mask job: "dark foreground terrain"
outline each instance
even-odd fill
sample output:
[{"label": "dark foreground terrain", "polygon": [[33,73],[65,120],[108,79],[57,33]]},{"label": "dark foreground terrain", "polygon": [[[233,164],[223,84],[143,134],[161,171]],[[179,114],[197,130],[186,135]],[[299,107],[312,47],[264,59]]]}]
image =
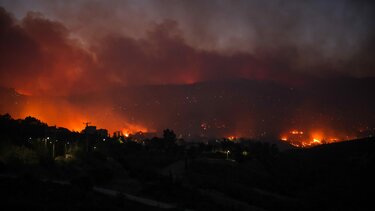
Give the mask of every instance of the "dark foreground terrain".
[{"label": "dark foreground terrain", "polygon": [[93,191],[85,190],[75,186],[58,184],[51,182],[42,182],[33,177],[25,176],[18,178],[9,178],[2,176],[4,177],[0,177],[0,187],[1,205],[4,210],[160,210],[158,208],[137,203],[127,200],[122,194],[114,197],[107,196]]},{"label": "dark foreground terrain", "polygon": [[375,180],[375,138],[367,138],[301,149],[291,147],[280,150],[273,144],[251,140],[242,140],[232,141],[224,139],[205,143],[192,143],[177,140],[173,131],[165,129],[163,137],[140,141],[133,137],[101,137],[97,134],[71,132],[62,128],[50,127],[34,118],[27,118],[23,120],[14,120],[6,116],[1,116],[0,169],[0,182],[1,204],[5,207],[36,210],[82,210],[86,209],[97,210],[156,210],[160,209],[181,210],[358,210],[365,210],[373,205],[373,195]]},{"label": "dark foreground terrain", "polygon": [[[252,160],[239,163],[232,161],[200,157],[195,159],[189,166],[189,170],[179,173],[174,182],[167,179],[170,175],[163,177],[163,173],[155,178],[147,178],[152,172],[146,172],[150,169],[146,166],[144,172],[133,172],[140,175],[128,178],[131,180],[138,180],[140,188],[137,194],[144,197],[162,201],[176,205],[173,210],[185,208],[200,210],[210,209],[249,210],[352,210],[364,209],[372,204],[372,193],[374,189],[374,151],[375,143],[374,138],[352,141],[320,146],[309,149],[298,149],[282,153],[276,160],[270,161]],[[97,192],[81,184],[74,183],[65,185],[42,181],[34,176],[26,174],[15,178],[4,176],[0,177],[0,191],[3,206],[11,208],[39,210],[81,210],[85,209],[96,210],[160,210],[161,208],[149,206],[126,199],[124,195],[108,196]],[[178,162],[168,173],[178,170]]]}]

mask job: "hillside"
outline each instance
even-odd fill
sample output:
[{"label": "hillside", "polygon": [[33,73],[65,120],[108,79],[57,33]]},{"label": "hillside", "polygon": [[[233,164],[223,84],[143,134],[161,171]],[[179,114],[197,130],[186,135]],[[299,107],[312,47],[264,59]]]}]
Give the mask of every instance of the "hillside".
[{"label": "hillside", "polygon": [[[97,125],[112,130],[118,130],[127,125],[138,125],[152,131],[161,131],[166,128],[172,128],[186,139],[190,139],[194,137],[207,137],[240,136],[259,138],[280,138],[280,134],[295,128],[307,131],[315,129],[320,129],[333,135],[361,137],[360,131],[365,134],[371,133],[375,124],[375,101],[372,97],[375,82],[372,77],[362,79],[321,79],[309,82],[303,85],[289,86],[268,81],[233,80],[204,82],[190,85],[164,85],[129,87],[118,87],[114,89],[106,89],[92,93],[77,93],[66,96],[45,97],[41,96],[27,97],[21,96],[15,97],[14,91],[2,92],[0,113],[16,113],[25,110],[33,114],[39,114],[44,121],[67,127],[74,125],[82,125],[82,121],[73,118],[85,118]],[[44,109],[33,111],[41,105]],[[65,112],[64,116],[58,115]]]}]

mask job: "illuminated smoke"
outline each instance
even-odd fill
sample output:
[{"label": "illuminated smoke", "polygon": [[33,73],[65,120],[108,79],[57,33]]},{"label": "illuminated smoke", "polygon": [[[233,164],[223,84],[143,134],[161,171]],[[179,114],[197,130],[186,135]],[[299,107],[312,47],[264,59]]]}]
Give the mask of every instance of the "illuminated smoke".
[{"label": "illuminated smoke", "polygon": [[[374,86],[362,87],[359,93],[352,93],[348,90],[331,90],[331,86],[322,86],[319,79],[334,78],[331,84],[343,87],[340,83],[352,84],[337,76],[372,76],[374,48],[371,29],[357,26],[369,13],[365,12],[356,19],[351,20],[348,24],[358,29],[349,45],[340,45],[352,36],[346,35],[335,41],[336,32],[323,30],[330,39],[319,42],[315,39],[306,46],[299,34],[305,29],[304,23],[320,23],[305,17],[299,22],[292,25],[290,30],[283,30],[273,25],[263,26],[260,22],[252,21],[256,30],[253,40],[229,39],[228,34],[239,34],[230,25],[210,24],[219,14],[209,14],[196,29],[186,19],[177,15],[161,16],[151,24],[134,24],[141,26],[134,33],[118,31],[116,27],[121,25],[110,13],[102,12],[109,8],[100,4],[89,3],[93,9],[78,16],[85,20],[92,17],[94,10],[105,20],[115,20],[112,28],[109,23],[108,30],[100,30],[104,23],[87,22],[87,27],[80,22],[74,22],[68,16],[79,17],[72,14],[59,19],[50,19],[37,12],[30,12],[24,17],[18,19],[0,7],[0,86],[13,88],[18,92],[28,96],[26,102],[19,105],[13,115],[18,118],[32,115],[48,123],[63,126],[73,130],[81,130],[88,121],[100,127],[132,133],[138,131],[160,131],[168,126],[185,135],[194,134],[209,136],[258,137],[278,137],[293,128],[300,128],[307,132],[316,128],[341,132],[325,132],[335,137],[343,131],[355,131],[359,128],[372,126],[373,120],[371,107],[373,103],[368,97]],[[288,15],[278,21],[283,28],[292,16]],[[261,6],[280,15],[280,11],[275,10],[273,4]],[[239,78],[252,80],[253,85],[244,85]],[[333,48],[323,51],[329,41],[334,41]],[[67,14],[81,12],[83,7],[76,10],[67,10]],[[336,29],[340,32],[345,29],[340,21]],[[12,108],[1,107],[1,112],[10,112]],[[331,91],[326,97],[314,96]],[[352,102],[339,94],[347,93]],[[271,24],[272,20],[265,17],[264,22]],[[201,29],[203,34],[199,37],[195,32]],[[157,13],[163,11],[158,4],[154,7],[158,8]],[[322,31],[312,28],[314,34]],[[183,3],[195,7],[196,3]],[[174,5],[175,10],[182,10],[179,6]],[[351,114],[352,110],[358,111],[357,115]],[[202,26],[211,26],[206,31]],[[194,19],[203,17],[198,14]],[[194,83],[207,82],[203,85]],[[347,46],[344,50],[339,46]],[[329,25],[323,25],[326,30]]]}]

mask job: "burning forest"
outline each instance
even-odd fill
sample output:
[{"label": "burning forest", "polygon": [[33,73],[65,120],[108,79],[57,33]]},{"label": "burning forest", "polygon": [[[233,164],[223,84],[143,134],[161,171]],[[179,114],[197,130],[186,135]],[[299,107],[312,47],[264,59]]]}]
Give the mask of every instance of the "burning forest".
[{"label": "burning forest", "polygon": [[[369,170],[374,161],[372,152],[375,129],[375,16],[375,5],[372,1],[334,0],[329,1],[317,0],[296,1],[276,0],[269,1],[255,0],[224,1],[108,0],[51,1],[43,0],[0,0],[0,186],[15,186],[11,190],[23,190],[22,184],[29,184],[27,190],[49,190],[72,197],[66,209],[83,209],[75,207],[78,198],[85,198],[84,205],[94,209],[101,200],[104,207],[123,208],[128,206],[140,210],[152,208],[207,210],[320,210],[324,207],[333,210],[349,207],[356,210],[364,197],[352,196],[368,184],[372,175]],[[30,193],[21,199],[7,195],[10,204],[27,203],[26,198],[38,195]],[[27,168],[37,179],[25,183],[25,179],[14,176],[28,174]],[[46,202],[34,209],[49,208]],[[55,207],[62,201],[54,201]]]}]

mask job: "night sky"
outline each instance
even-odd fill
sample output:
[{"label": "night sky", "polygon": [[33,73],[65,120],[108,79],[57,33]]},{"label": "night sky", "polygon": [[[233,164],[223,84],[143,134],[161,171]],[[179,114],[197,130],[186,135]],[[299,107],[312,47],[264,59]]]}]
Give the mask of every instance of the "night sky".
[{"label": "night sky", "polygon": [[114,130],[159,132],[168,126],[184,136],[217,136],[278,137],[292,129],[321,134],[320,138],[337,137],[341,139],[355,136],[356,132],[375,128],[375,115],[373,98],[375,69],[375,4],[371,1],[340,0],[272,1],[255,0],[233,1],[139,1],[96,1],[0,0],[0,87],[13,89],[20,95],[0,104],[0,113],[10,112],[16,118],[32,115],[48,123],[80,131],[84,126],[82,122],[89,121],[101,127]]}]

